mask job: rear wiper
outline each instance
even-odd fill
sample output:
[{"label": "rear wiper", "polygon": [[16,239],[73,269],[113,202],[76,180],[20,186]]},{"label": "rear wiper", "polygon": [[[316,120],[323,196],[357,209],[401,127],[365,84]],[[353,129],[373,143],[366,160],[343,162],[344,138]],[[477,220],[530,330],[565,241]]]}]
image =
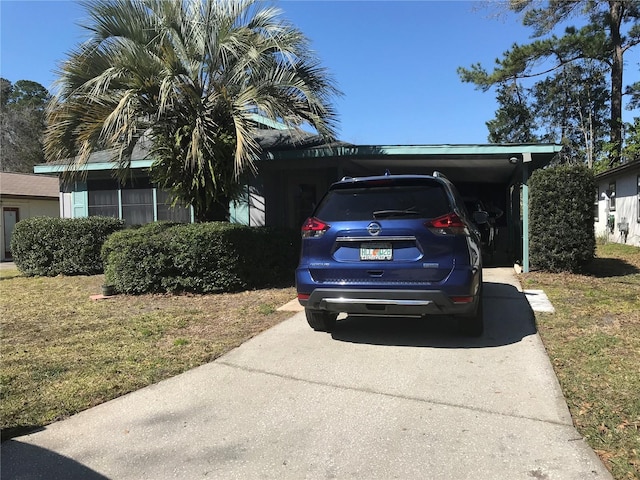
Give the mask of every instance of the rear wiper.
[{"label": "rear wiper", "polygon": [[419,215],[421,212],[411,209],[405,210],[384,210],[374,211],[373,216],[375,219],[392,217],[396,216],[400,216]]}]

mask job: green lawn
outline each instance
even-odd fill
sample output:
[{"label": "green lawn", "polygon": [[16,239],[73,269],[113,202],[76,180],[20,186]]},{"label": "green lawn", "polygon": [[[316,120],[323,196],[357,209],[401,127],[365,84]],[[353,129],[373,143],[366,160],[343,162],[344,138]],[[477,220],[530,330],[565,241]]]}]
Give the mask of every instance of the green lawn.
[{"label": "green lawn", "polygon": [[3,439],[66,417],[85,409],[210,361],[242,343],[256,334],[292,315],[288,312],[277,312],[276,308],[296,297],[294,288],[270,289],[232,294],[202,295],[163,295],[117,296],[110,299],[97,301],[89,299],[91,295],[100,293],[103,276],[79,277],[25,278],[15,270],[2,270],[0,274],[0,310],[2,314],[0,345],[0,414]]},{"label": "green lawn", "polygon": [[536,313],[537,326],[566,397],[575,425],[617,479],[640,479],[640,248],[616,244],[599,245],[596,259],[585,275],[555,274],[536,272],[519,276],[524,288],[544,289],[556,309],[556,314]]}]

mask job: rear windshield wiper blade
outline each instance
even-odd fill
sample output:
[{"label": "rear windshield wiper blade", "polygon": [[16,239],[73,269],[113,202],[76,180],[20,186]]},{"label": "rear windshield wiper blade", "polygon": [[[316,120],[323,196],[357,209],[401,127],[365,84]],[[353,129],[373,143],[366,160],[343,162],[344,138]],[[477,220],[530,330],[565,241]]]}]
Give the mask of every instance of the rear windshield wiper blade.
[{"label": "rear windshield wiper blade", "polygon": [[372,212],[375,219],[391,217],[397,216],[401,216],[420,215],[421,212],[411,209],[405,210],[381,210]]}]

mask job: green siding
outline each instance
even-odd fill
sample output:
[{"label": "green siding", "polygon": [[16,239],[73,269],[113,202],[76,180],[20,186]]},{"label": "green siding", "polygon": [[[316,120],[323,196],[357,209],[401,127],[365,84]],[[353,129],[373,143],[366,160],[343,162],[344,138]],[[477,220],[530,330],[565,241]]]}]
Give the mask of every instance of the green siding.
[{"label": "green siding", "polygon": [[250,225],[250,218],[249,205],[247,200],[244,196],[236,201],[230,203],[229,212],[230,210],[230,222],[233,223],[243,225]]},{"label": "green siding", "polygon": [[72,203],[72,218],[81,218],[88,217],[88,197],[87,186],[86,182],[76,181],[71,195]]}]

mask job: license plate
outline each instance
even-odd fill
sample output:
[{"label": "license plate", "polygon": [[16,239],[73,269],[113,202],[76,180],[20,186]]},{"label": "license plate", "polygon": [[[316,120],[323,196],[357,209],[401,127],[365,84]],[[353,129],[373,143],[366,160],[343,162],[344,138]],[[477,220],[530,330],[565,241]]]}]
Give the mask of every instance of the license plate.
[{"label": "license plate", "polygon": [[381,261],[392,260],[393,254],[392,245],[389,243],[368,243],[364,244],[361,244],[360,251],[360,260],[375,260]]}]

